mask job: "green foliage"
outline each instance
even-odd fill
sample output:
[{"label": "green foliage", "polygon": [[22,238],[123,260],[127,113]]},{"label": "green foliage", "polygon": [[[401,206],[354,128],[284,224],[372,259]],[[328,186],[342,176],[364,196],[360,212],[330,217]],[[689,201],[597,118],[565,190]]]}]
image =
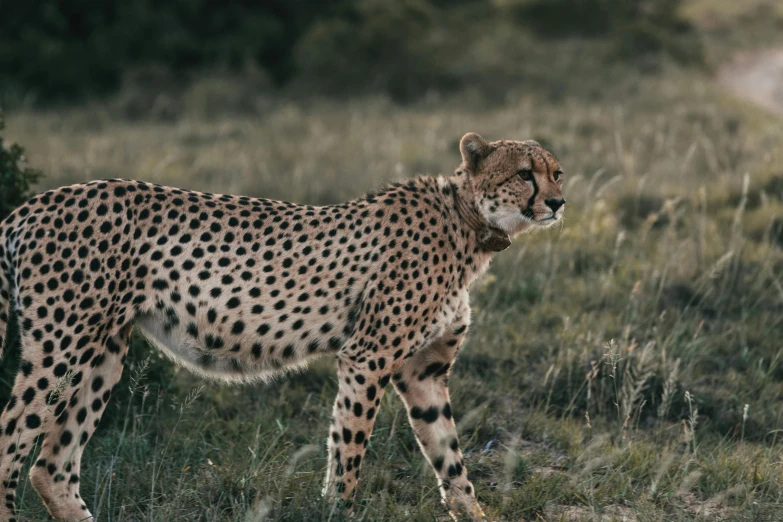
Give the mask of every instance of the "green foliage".
[{"label": "green foliage", "polygon": [[542,37],[551,39],[572,36],[596,38],[602,37],[609,40],[614,55],[627,61],[637,61],[641,58],[653,58],[666,55],[681,63],[700,64],[704,62],[704,49],[694,27],[680,15],[681,0],[531,0],[516,4],[512,10],[519,21]]},{"label": "green foliage", "polygon": [[342,95],[354,94],[358,91],[388,92],[396,100],[407,100],[418,97],[429,88],[443,89],[456,87],[455,79],[447,73],[446,47],[432,36],[439,29],[437,20],[445,14],[426,0],[404,0],[397,2],[388,2],[381,0],[355,0],[351,17],[336,16],[316,21],[298,42],[295,54],[296,64],[300,83],[317,82],[322,93]]},{"label": "green foliage", "polygon": [[[91,96],[113,93],[137,70],[161,69],[168,72],[168,85],[145,84],[147,91],[176,90],[196,80],[203,70],[222,70],[231,74],[256,68],[289,93],[347,96],[359,93],[384,93],[399,101],[415,100],[432,91],[449,92],[465,84],[481,90],[488,99],[501,98],[508,85],[527,79],[535,85],[543,80],[526,67],[528,46],[539,45],[541,36],[551,40],[583,35],[609,43],[608,60],[632,61],[667,55],[681,62],[698,63],[703,60],[702,47],[691,26],[678,14],[679,0],[519,0],[508,4],[479,1],[405,0],[394,2],[371,0],[233,2],[218,6],[208,0],[179,0],[164,2],[152,0],[86,0],[78,3],[46,0],[39,2],[10,2],[0,18],[0,104],[29,99],[42,103],[87,99]],[[509,17],[518,20],[514,36],[504,40],[495,36]]]},{"label": "green foliage", "polygon": [[[23,148],[17,144],[6,145],[1,134],[0,136],[0,221],[4,220],[14,209],[26,201],[31,195],[31,188],[42,176],[41,172],[26,165]],[[0,366],[0,404],[5,404],[18,364],[18,339],[14,332],[16,328],[14,320],[10,325],[3,357]],[[0,131],[4,130],[5,126],[4,115],[0,110]]]},{"label": "green foliage", "polygon": [[291,76],[291,51],[295,42],[313,20],[339,9],[346,2],[311,2],[304,0],[241,1],[218,5],[208,0],[179,0],[164,2],[153,0],[86,0],[78,2],[43,1],[36,2],[12,2],[3,6],[3,15],[0,19],[0,85],[30,92],[44,101],[57,101],[110,92],[119,86],[123,71],[130,66],[160,64],[180,73],[216,64],[236,68],[251,60],[261,65],[280,83]]},{"label": "green foliage", "polygon": [[[23,148],[17,144],[6,145],[1,134],[0,137],[0,222],[4,219],[17,207],[31,197],[31,188],[42,176],[41,172],[26,165]],[[0,110],[0,131],[4,130],[5,126],[4,117]]]}]

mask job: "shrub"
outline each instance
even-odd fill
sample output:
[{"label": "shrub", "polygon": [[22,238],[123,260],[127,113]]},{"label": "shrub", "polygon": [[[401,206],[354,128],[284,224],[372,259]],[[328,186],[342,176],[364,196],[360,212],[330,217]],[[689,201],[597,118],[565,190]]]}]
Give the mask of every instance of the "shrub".
[{"label": "shrub", "polygon": [[[31,195],[31,186],[41,178],[42,173],[26,164],[23,148],[17,144],[6,145],[0,133],[0,221],[4,220],[14,209],[26,201]],[[18,339],[12,332],[16,325],[12,323],[7,336],[8,339],[0,369],[0,404],[5,404],[18,366]],[[0,131],[4,130],[4,120],[2,112],[0,112]]]},{"label": "shrub", "polygon": [[605,37],[610,40],[614,56],[630,61],[666,55],[681,63],[702,64],[704,60],[703,48],[694,28],[689,22],[680,16],[679,8],[682,2],[678,0],[532,0],[515,4],[512,11],[517,20],[544,38],[559,38],[570,35],[592,38]]},{"label": "shrub", "polygon": [[[42,177],[42,172],[27,166],[24,155],[24,149],[17,144],[5,145],[2,135],[0,135],[0,221],[4,220],[14,209],[26,201],[32,195],[30,190],[32,185]],[[4,120],[2,112],[0,112],[0,131],[4,130]]]},{"label": "shrub", "polygon": [[[295,87],[304,94],[350,95],[366,92],[384,93],[403,101],[421,97],[432,91],[454,90],[464,85],[489,91],[487,98],[502,98],[504,89],[496,86],[534,76],[521,62],[510,58],[526,39],[502,39],[506,18],[515,19],[540,37],[552,39],[576,36],[607,40],[612,51],[609,58],[645,63],[665,55],[683,63],[702,63],[703,51],[697,32],[679,13],[680,0],[513,0],[497,3],[474,0],[401,0],[393,3],[380,0],[338,0],[317,3],[304,0],[235,1],[220,6],[208,0],[158,2],[154,0],[84,0],[77,2],[40,1],[7,3],[0,18],[0,103],[43,103],[79,100],[115,92],[133,70],[163,70],[179,91],[205,71],[222,70],[228,77],[254,67],[263,70],[277,87]],[[168,120],[180,112],[175,96],[159,95],[170,88],[154,81],[144,89],[149,93],[124,100],[130,113],[139,114],[144,107]],[[472,46],[495,48],[486,60],[466,62]],[[546,88],[558,89],[558,82]]]},{"label": "shrub", "polygon": [[396,2],[386,2],[379,0],[357,0],[349,16],[336,16],[316,21],[302,37],[295,50],[295,65],[299,75],[299,84],[318,85],[318,91],[327,94],[350,95],[363,91],[385,92],[398,101],[404,101],[419,96],[430,88],[440,89],[454,85],[454,80],[444,70],[443,64],[448,62],[444,56],[448,47],[438,36],[437,20],[442,17],[441,11],[426,0],[403,0]]},{"label": "shrub", "polygon": [[305,0],[273,0],[262,2],[241,1],[219,4],[206,0],[182,0],[167,2],[152,0],[83,0],[79,2],[62,2],[55,0],[43,0],[36,2],[13,2],[3,6],[3,15],[0,19],[0,87],[0,95],[17,92],[33,92],[41,101],[62,101],[109,93],[119,87],[123,71],[133,66],[159,64],[181,73],[218,64],[239,69],[250,59],[269,71],[273,78],[281,83],[290,78],[292,71],[291,52],[295,43],[313,20],[339,10],[348,0],[329,2],[309,2]]}]

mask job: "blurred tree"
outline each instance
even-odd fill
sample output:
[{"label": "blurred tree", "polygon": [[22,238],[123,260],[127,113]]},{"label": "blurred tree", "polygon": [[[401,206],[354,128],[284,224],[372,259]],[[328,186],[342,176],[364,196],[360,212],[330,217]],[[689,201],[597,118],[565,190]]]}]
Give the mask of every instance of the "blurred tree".
[{"label": "blurred tree", "polygon": [[114,92],[129,69],[157,66],[174,73],[175,78],[188,78],[188,73],[217,67],[235,71],[252,64],[264,70],[276,85],[311,85],[310,92],[342,95],[370,91],[387,93],[399,101],[421,96],[429,90],[453,89],[482,71],[477,69],[456,74],[452,65],[460,61],[459,51],[467,45],[465,33],[491,34],[501,17],[511,15],[529,30],[544,38],[584,37],[605,38],[615,51],[611,58],[634,61],[640,57],[669,55],[682,62],[701,62],[703,53],[695,31],[679,14],[680,0],[507,0],[501,3],[484,0],[396,0],[331,0],[325,3],[308,0],[230,0],[222,3],[212,0],[40,0],[32,2],[5,2],[0,19],[0,99],[33,98],[42,103],[79,99]]},{"label": "blurred tree", "polygon": [[518,21],[543,38],[559,38],[573,36],[610,38],[616,57],[633,60],[658,55],[667,55],[682,63],[702,63],[704,58],[703,49],[693,26],[679,14],[682,0],[522,0],[513,4],[511,9]]},{"label": "blurred tree", "polygon": [[437,24],[443,13],[426,0],[402,0],[391,2],[380,0],[355,0],[351,9],[336,16],[320,19],[313,23],[298,42],[295,53],[295,61],[300,82],[317,84],[322,92],[334,95],[351,95],[359,91],[386,92],[399,101],[407,101],[424,93],[430,88],[444,88],[455,85],[456,81],[445,72],[444,63],[448,63],[447,52],[452,51],[438,35],[444,31]]},{"label": "blurred tree", "polygon": [[6,2],[0,20],[0,84],[14,85],[19,89],[33,92],[44,101],[60,101],[110,92],[118,86],[124,68],[136,65],[161,64],[180,72],[216,64],[239,67],[248,59],[259,62],[280,84],[292,75],[292,49],[299,37],[316,18],[338,13],[349,0],[314,2],[303,0],[269,0],[262,2],[239,0],[220,2],[208,0],[81,0],[70,2],[41,0],[36,2]]}]

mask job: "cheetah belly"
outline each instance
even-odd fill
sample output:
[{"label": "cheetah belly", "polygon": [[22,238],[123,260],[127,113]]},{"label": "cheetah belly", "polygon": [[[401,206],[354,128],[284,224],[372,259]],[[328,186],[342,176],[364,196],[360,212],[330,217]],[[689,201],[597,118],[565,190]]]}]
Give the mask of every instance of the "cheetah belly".
[{"label": "cheetah belly", "polygon": [[147,340],[167,356],[191,371],[202,376],[223,381],[239,383],[270,379],[285,369],[292,369],[305,364],[306,360],[293,361],[285,366],[274,360],[263,359],[251,361],[230,352],[213,350],[190,335],[181,327],[171,327],[164,316],[153,313],[147,313],[136,317],[135,326]]},{"label": "cheetah belly", "polygon": [[218,359],[208,352],[205,346],[195,340],[180,328],[169,328],[164,318],[151,313],[138,316],[134,324],[148,341],[155,346],[168,357],[192,371],[208,377],[234,380],[242,377],[237,364],[230,359]]},{"label": "cheetah belly", "polygon": [[[342,347],[353,325],[348,318],[352,314],[345,310],[335,310],[335,314],[319,320],[308,316],[309,321],[297,321],[306,325],[267,329],[272,316],[245,317],[243,332],[237,335],[222,321],[210,322],[206,317],[200,320],[181,322],[172,318],[185,315],[187,310],[155,308],[142,313],[135,318],[135,325],[144,336],[167,356],[189,370],[208,378],[237,383],[269,380],[280,373],[302,368],[312,359],[335,352]],[[266,333],[259,336],[258,331]],[[194,330],[197,321],[198,327]]]}]

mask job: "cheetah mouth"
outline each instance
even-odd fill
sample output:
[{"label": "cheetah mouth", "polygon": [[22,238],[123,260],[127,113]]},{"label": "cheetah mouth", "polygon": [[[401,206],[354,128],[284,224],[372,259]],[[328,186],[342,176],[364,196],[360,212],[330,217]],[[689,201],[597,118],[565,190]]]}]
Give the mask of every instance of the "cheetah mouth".
[{"label": "cheetah mouth", "polygon": [[551,215],[540,218],[533,221],[540,226],[549,226],[561,220],[561,216],[557,214],[553,213]]},{"label": "cheetah mouth", "polygon": [[540,226],[549,226],[560,220],[563,217],[553,212],[547,216],[541,217],[537,217],[532,209],[526,209],[522,211],[522,215],[526,221],[532,224]]}]

